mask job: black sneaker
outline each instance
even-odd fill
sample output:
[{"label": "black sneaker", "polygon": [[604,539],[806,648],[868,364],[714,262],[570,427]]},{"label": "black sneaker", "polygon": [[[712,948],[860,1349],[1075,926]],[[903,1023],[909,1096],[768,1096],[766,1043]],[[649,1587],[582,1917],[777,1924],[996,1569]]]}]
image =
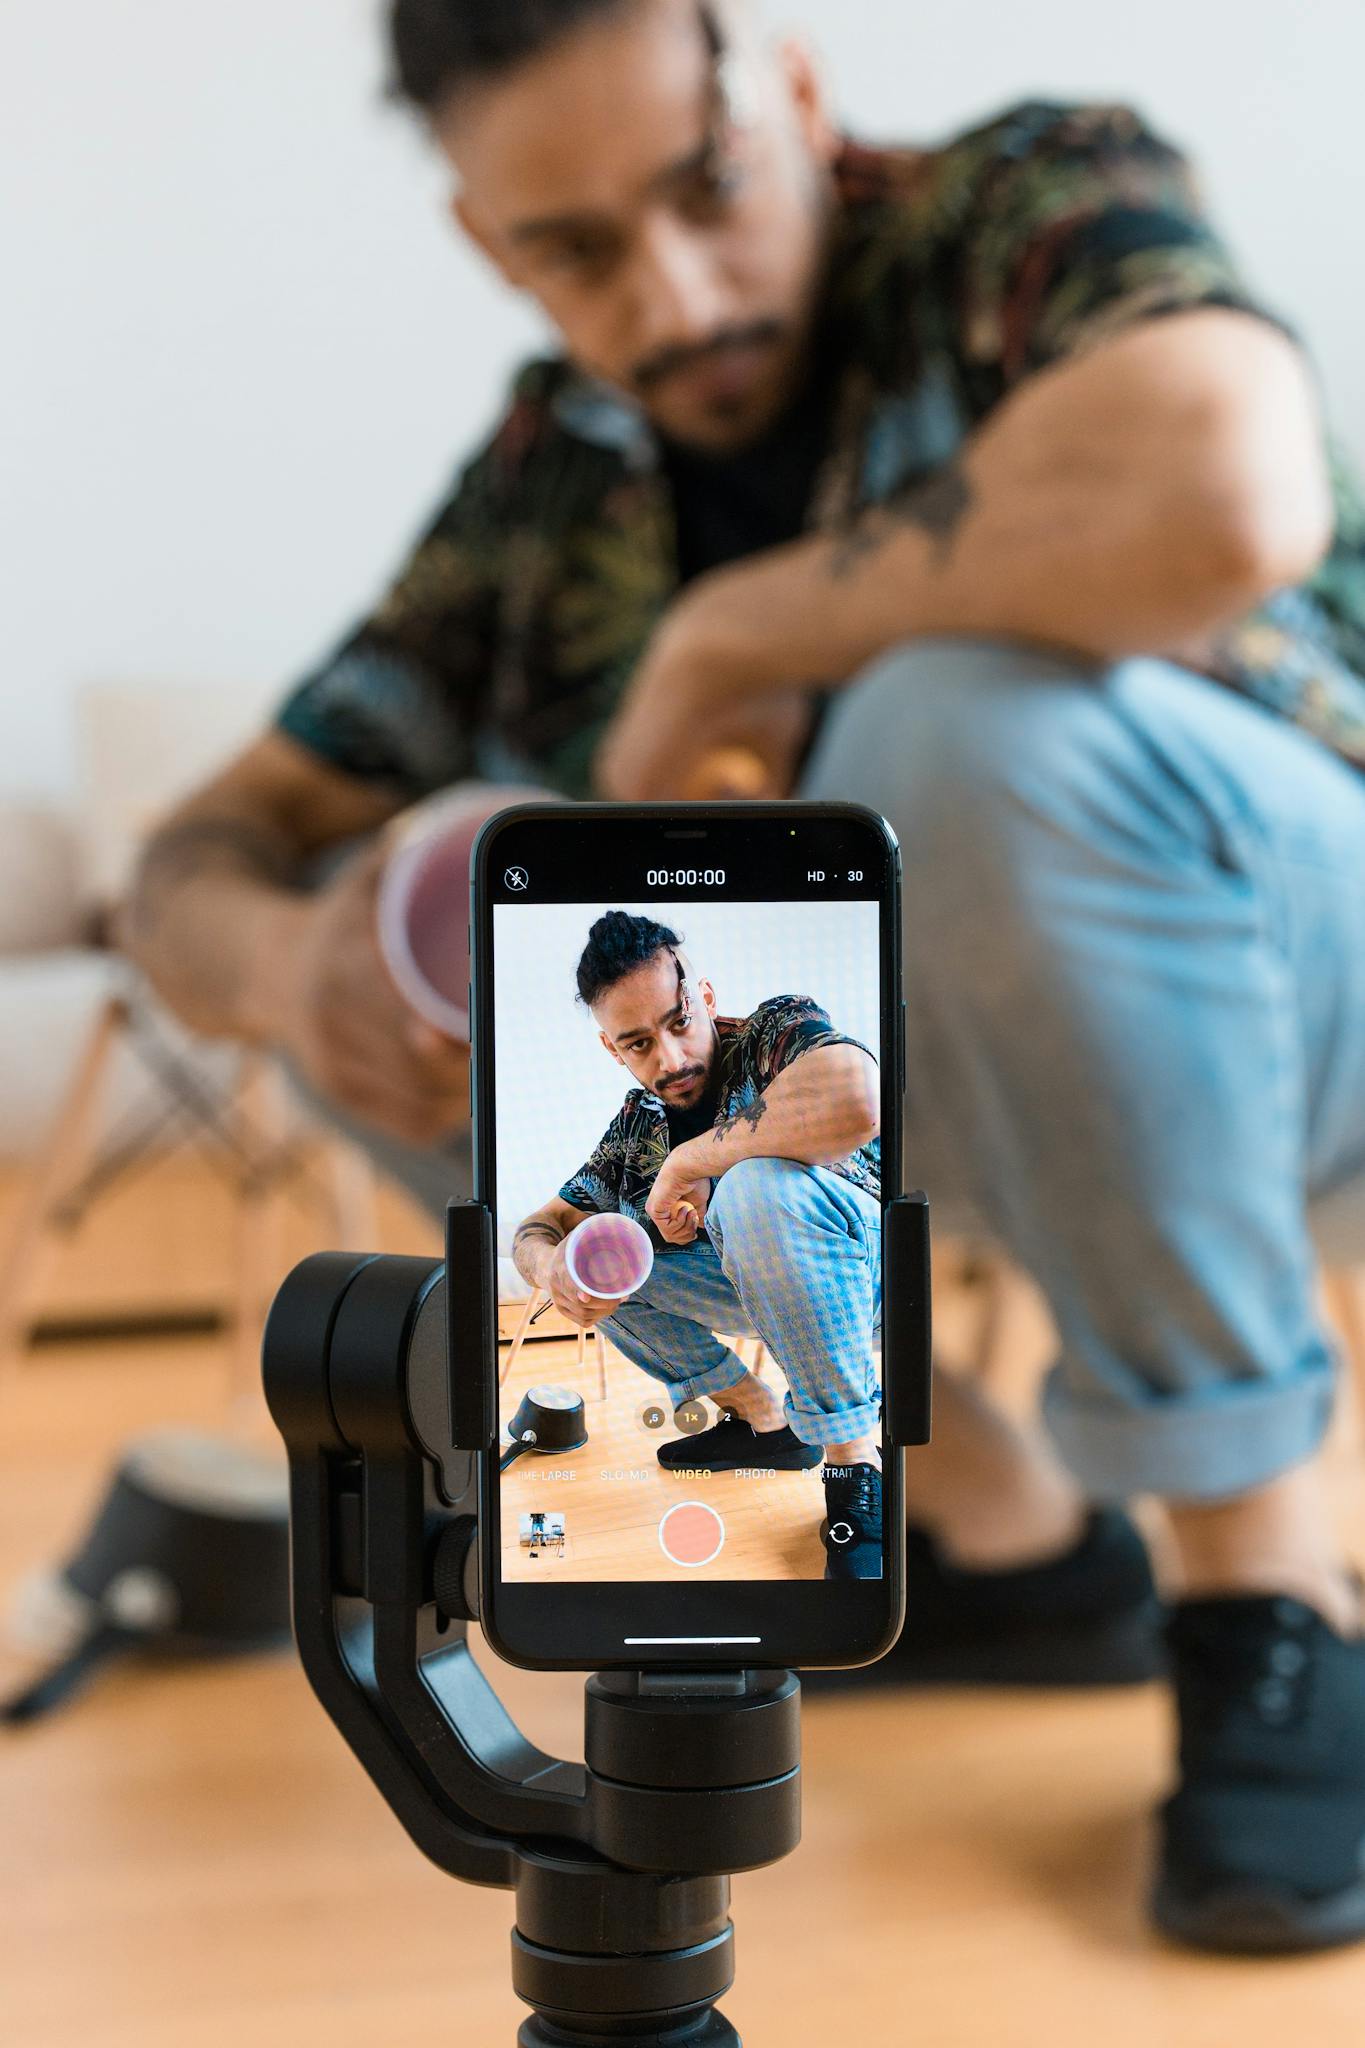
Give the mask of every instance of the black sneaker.
[{"label": "black sneaker", "polygon": [[810,1469],[823,1461],[822,1448],[803,1444],[786,1424],[775,1430],[756,1431],[750,1422],[726,1413],[716,1425],[695,1434],[679,1437],[660,1446],[656,1454],[659,1464],[669,1471],[696,1469],[717,1470],[748,1468],[791,1470]]},{"label": "black sneaker", "polygon": [[1144,1540],[1133,1522],[1118,1509],[1092,1510],[1079,1542],[1059,1557],[1004,1571],[965,1570],[948,1561],[927,1532],[913,1525],[907,1530],[907,1616],[903,1632],[889,1653],[876,1663],[847,1670],[817,1670],[801,1676],[809,1691],[842,1690],[857,1686],[968,1685],[1008,1687],[1100,1687],[1143,1683],[1162,1675],[1166,1667],[1162,1609]]},{"label": "black sneaker", "polygon": [[1180,1785],[1161,1810],[1160,1861],[1151,1907],[1159,1929],[1184,1943],[1230,1953],[1275,1953],[1326,1948],[1365,1937],[1365,1641],[1344,1639],[1312,1608],[1285,1595],[1195,1599],[1176,1607],[1169,1628],[1180,1732]]},{"label": "black sneaker", "polygon": [[828,1466],[823,1476],[826,1510],[824,1537],[826,1552],[825,1580],[880,1579],[883,1575],[883,1496],[881,1472],[876,1466],[862,1462],[844,1466]]}]

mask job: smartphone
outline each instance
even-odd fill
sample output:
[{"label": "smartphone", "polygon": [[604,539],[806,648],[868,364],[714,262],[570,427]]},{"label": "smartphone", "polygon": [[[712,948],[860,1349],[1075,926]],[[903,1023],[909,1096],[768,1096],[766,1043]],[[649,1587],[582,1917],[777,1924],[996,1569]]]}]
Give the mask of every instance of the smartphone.
[{"label": "smartphone", "polygon": [[472,864],[473,1099],[477,1197],[493,1211],[498,1273],[499,1449],[480,1460],[481,1622],[494,1649],[512,1664],[551,1669],[837,1666],[870,1662],[892,1644],[904,1618],[902,1459],[884,1440],[880,1351],[882,1210],[900,1190],[903,1058],[899,847],[885,820],[857,804],[525,805],[501,813],[482,829]]}]

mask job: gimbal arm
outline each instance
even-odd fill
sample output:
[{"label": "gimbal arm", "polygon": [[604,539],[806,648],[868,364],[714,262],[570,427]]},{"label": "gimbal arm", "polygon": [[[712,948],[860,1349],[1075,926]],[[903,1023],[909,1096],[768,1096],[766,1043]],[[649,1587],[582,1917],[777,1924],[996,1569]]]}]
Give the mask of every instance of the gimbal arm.
[{"label": "gimbal arm", "polygon": [[[287,1450],[290,1473],[294,1626],[302,1662],[317,1696],[419,1849],[454,1877],[518,1890],[513,1985],[540,2015],[523,2026],[524,2043],[622,2040],[736,2042],[711,2005],[732,1979],[727,1874],[776,1861],[799,1840],[799,1685],[791,1672],[609,1673],[588,1679],[585,1765],[550,1758],[520,1734],[470,1654],[465,1631],[476,1614],[476,1454],[495,1448],[496,1351],[490,1218],[474,1204],[451,1204],[447,1260],[326,1253],[307,1259],[288,1276],[271,1309],[262,1349],[266,1398]],[[883,1350],[888,1435],[900,1444],[928,1439],[928,1236],[922,1197],[888,1206],[885,1256],[899,1276],[886,1291]],[[654,2031],[627,2033],[634,2016]]]},{"label": "gimbal arm", "polygon": [[[779,1674],[753,1674],[741,1695],[720,1693],[766,1725],[751,1754],[768,1765],[741,1793],[744,1819],[714,1839],[715,1805],[705,1774],[666,1792],[666,1822],[647,1783],[634,1787],[547,1756],[521,1736],[472,1658],[464,1636],[473,1612],[474,1456],[452,1447],[447,1373],[445,1268],[428,1260],[320,1254],[303,1262],[286,1280],[271,1310],[264,1343],[266,1398],[286,1443],[290,1468],[295,1632],[305,1669],[321,1701],[417,1844],[442,1867],[469,1881],[514,1885],[516,1844],[528,1837],[557,1837],[637,1869],[735,1870],[765,1863],[794,1843],[793,1800],[798,1759],[794,1684]],[[695,1723],[707,1686],[664,1691],[656,1677],[642,1686],[604,1678],[589,1687],[589,1759],[594,1721],[613,1711]],[[674,1749],[686,1738],[676,1729],[665,1738]]]}]

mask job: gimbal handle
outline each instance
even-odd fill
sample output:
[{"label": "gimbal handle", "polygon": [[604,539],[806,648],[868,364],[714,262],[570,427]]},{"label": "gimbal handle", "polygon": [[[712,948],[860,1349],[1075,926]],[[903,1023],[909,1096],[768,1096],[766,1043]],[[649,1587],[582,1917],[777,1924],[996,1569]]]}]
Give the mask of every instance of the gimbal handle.
[{"label": "gimbal handle", "polygon": [[[799,1841],[799,1685],[792,1672],[604,1673],[587,1680],[585,1764],[553,1759],[523,1737],[471,1656],[465,1634],[477,1610],[477,1456],[496,1446],[496,1300],[490,1217],[477,1204],[451,1203],[447,1260],[326,1253],[306,1259],[287,1277],[270,1310],[262,1349],[266,1399],[289,1456],[294,1627],[302,1663],[318,1698],[420,1850],[462,1880],[517,1889],[513,1986],[537,2011],[520,2036],[527,2043],[646,2040],[724,2044],[738,2039],[711,2008],[733,1977],[727,1875],[777,1860]],[[885,1210],[883,1359],[888,1433],[897,1444],[928,1440],[928,1231],[923,1197],[908,1197]]]},{"label": "gimbal handle", "polygon": [[[705,1767],[707,1702],[631,1674],[596,1678],[588,1686],[588,1767],[552,1759],[522,1737],[468,1651],[465,1626],[474,1613],[475,1458],[449,1444],[445,1270],[427,1259],[322,1254],[306,1260],[287,1278],[272,1307],[264,1341],[266,1398],[286,1445],[290,1468],[294,1627],[305,1671],[323,1704],[417,1844],[443,1868],[471,1882],[515,1885],[517,1845],[527,1837],[555,1837],[635,1869],[731,1871],[765,1863],[794,1845],[794,1783],[800,1761],[795,1682],[785,1674],[759,1674],[725,1701],[727,1718],[740,1710],[747,1734],[732,1788],[751,1765],[756,1781],[742,1787],[721,1841]],[[594,1753],[618,1745],[617,1726],[640,1759],[654,1749],[688,1761],[687,1777],[671,1789],[593,1773]]]}]

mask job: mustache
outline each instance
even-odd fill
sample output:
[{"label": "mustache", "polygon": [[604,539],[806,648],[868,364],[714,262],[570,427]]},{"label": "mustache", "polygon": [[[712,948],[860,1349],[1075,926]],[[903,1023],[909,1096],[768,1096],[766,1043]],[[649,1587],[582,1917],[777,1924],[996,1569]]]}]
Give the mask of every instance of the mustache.
[{"label": "mustache", "polygon": [[693,1067],[663,1078],[656,1083],[656,1092],[661,1092],[666,1089],[679,1084],[692,1081],[703,1076],[705,1072],[705,1067]]},{"label": "mustache", "polygon": [[639,363],[632,373],[633,384],[640,393],[647,393],[677,373],[702,364],[735,348],[775,346],[786,337],[786,327],[781,320],[770,318],[745,325],[721,329],[701,343],[666,345]]}]

